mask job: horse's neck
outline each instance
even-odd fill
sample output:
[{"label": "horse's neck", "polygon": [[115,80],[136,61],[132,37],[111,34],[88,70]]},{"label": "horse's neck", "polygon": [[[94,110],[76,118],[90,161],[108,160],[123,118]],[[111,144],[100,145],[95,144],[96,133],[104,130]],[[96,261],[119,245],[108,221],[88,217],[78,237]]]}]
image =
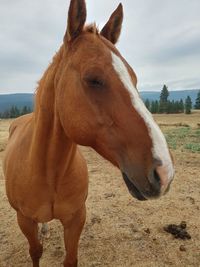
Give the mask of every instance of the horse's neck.
[{"label": "horse's neck", "polygon": [[76,149],[76,145],[72,141],[68,139],[62,127],[56,110],[55,103],[55,80],[61,59],[62,47],[53,60],[53,61],[45,73],[39,84],[36,96],[36,103],[34,115],[33,120],[33,134],[31,150],[31,154],[35,162],[34,167],[35,169],[36,167],[41,174],[42,171],[44,176],[49,177],[62,176],[64,171],[66,171],[68,163],[75,154]]}]

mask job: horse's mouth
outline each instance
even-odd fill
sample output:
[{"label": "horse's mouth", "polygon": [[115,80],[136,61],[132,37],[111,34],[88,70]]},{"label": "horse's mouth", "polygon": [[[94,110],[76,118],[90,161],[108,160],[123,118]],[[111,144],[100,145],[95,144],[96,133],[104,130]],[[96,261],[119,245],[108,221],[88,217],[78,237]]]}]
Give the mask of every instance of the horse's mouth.
[{"label": "horse's mouth", "polygon": [[147,200],[137,188],[133,183],[131,180],[130,182],[130,180],[124,172],[122,172],[123,178],[126,184],[131,195],[135,198],[141,201]]}]

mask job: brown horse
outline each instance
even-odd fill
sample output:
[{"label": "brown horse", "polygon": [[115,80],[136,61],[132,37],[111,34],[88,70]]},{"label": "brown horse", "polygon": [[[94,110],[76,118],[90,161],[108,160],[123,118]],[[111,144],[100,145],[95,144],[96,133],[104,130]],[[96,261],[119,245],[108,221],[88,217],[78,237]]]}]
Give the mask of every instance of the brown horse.
[{"label": "brown horse", "polygon": [[100,33],[94,25],[85,27],[86,13],[85,0],[71,0],[68,17],[68,24],[63,44],[41,79],[37,90],[35,109],[33,113],[16,119],[10,127],[10,135],[5,157],[4,166],[7,195],[11,206],[16,210],[19,226],[28,240],[30,247],[30,254],[34,267],[38,267],[43,248],[38,239],[38,222],[47,222],[55,218],[60,220],[64,228],[64,237],[67,254],[64,263],[65,267],[77,267],[77,255],[79,238],[86,218],[86,210],[85,205],[88,189],[88,179],[86,163],[78,148],[77,144],[91,147],[121,170],[126,184],[131,194],[139,200],[159,197],[167,191],[172,180],[174,172],[172,160],[164,136],[139,97],[136,87],[136,75],[132,69],[114,46],[120,34],[123,16],[122,5],[118,6]]}]

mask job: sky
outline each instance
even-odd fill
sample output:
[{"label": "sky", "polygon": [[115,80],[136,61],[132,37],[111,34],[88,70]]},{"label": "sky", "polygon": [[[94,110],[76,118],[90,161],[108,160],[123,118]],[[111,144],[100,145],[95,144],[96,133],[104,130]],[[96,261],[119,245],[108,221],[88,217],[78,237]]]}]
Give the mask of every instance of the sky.
[{"label": "sky", "polygon": [[[138,89],[141,91],[160,91],[165,83],[170,90],[191,89],[200,89],[200,0],[167,0],[163,1],[159,0],[121,0],[124,8],[124,18],[122,32],[117,47],[123,56],[129,63],[137,74],[138,80]],[[67,14],[70,0],[61,0],[57,1],[53,0],[0,0],[0,94],[19,93],[31,93],[35,91],[38,81],[49,64],[53,56],[62,43],[63,38],[67,25]],[[100,29],[104,26],[111,14],[120,2],[120,0],[86,0],[87,8],[87,23],[96,22]]]}]

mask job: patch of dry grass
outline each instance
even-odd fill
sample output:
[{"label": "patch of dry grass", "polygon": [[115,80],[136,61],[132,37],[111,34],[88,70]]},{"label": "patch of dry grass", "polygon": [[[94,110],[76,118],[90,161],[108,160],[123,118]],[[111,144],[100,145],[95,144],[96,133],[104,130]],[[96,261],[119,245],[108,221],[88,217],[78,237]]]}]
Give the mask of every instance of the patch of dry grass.
[{"label": "patch of dry grass", "polygon": [[172,126],[172,128],[174,124],[177,124],[181,126],[180,124],[184,125],[188,125],[193,128],[199,127],[197,126],[200,125],[200,110],[194,110],[191,112],[193,113],[188,115],[184,114],[168,114],[170,115],[162,114],[155,114],[154,117],[157,122],[162,125],[162,124],[166,126]]}]

